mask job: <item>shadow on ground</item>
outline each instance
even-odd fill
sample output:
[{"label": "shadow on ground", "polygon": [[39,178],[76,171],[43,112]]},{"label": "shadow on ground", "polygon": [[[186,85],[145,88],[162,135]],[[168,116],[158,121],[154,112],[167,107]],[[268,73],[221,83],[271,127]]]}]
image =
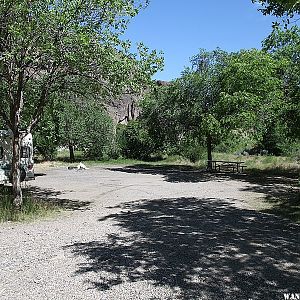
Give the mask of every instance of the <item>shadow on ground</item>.
[{"label": "shadow on ground", "polygon": [[300,205],[299,176],[298,171],[293,169],[290,170],[278,168],[264,171],[251,169],[250,171],[240,174],[227,172],[219,173],[212,173],[189,166],[173,165],[148,165],[138,164],[133,166],[109,168],[109,170],[117,172],[157,175],[163,176],[165,181],[173,183],[180,183],[184,182],[193,183],[215,181],[237,180],[251,184],[243,190],[253,192],[261,194],[265,197],[264,201],[268,204],[268,208],[262,210],[262,211],[288,218],[294,221],[300,222]]},{"label": "shadow on ground", "polygon": [[91,203],[90,201],[84,201],[72,200],[59,197],[64,194],[63,193],[63,192],[51,190],[52,189],[43,189],[36,187],[28,187],[25,192],[31,196],[35,199],[39,201],[48,202],[46,203],[52,204],[60,208],[68,210],[88,210]]},{"label": "shadow on ground", "polygon": [[245,181],[252,184],[247,187],[243,190],[262,194],[264,197],[264,202],[267,204],[268,208],[261,209],[262,211],[284,217],[296,222],[300,223],[300,190],[298,181],[298,177],[294,174],[276,175],[270,175],[267,173],[263,173],[258,175],[251,174],[244,178]]},{"label": "shadow on ground", "polygon": [[35,173],[34,176],[37,177],[42,177],[48,175],[45,173],[40,173],[42,172],[38,173]]},{"label": "shadow on ground", "polygon": [[111,221],[122,229],[123,235],[114,234],[108,235],[106,240],[102,240],[84,243],[76,243],[65,247],[76,255],[85,257],[88,261],[78,266],[78,274],[93,272],[97,273],[98,280],[91,283],[98,289],[104,291],[122,283],[149,280],[155,285],[171,287],[180,291],[179,299],[283,299],[283,292],[298,292],[300,284],[300,237],[299,233],[300,226],[292,224],[274,216],[236,208],[228,202],[217,199],[175,198],[172,199],[145,200],[116,207],[111,209],[118,209],[119,213],[112,214],[100,219],[100,227],[102,222]]},{"label": "shadow on ground", "polygon": [[[119,167],[107,168],[108,170],[128,173],[135,174],[142,174],[159,175],[163,176],[165,181],[174,183],[187,182],[204,182],[209,181],[215,176],[209,173],[204,170],[200,170],[191,166],[175,165],[155,165],[139,164],[123,167]],[[222,179],[229,176],[222,174]]]}]

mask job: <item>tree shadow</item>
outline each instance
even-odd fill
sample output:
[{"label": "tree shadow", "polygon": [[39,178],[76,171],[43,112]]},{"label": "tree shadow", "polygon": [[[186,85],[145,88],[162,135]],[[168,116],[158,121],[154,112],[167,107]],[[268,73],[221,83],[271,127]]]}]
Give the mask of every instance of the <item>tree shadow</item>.
[{"label": "tree shadow", "polygon": [[264,212],[273,214],[281,216],[289,219],[295,222],[296,222],[300,223],[300,197],[299,192],[294,192],[288,197],[275,198],[273,197],[267,197],[266,200],[270,205],[271,203],[271,208],[267,208],[263,210]]},{"label": "tree shadow", "polygon": [[155,165],[139,164],[128,166],[122,167],[118,167],[106,168],[111,171],[128,173],[133,174],[140,174],[159,175],[163,176],[164,180],[168,182],[175,183],[190,183],[205,182],[210,181],[215,179],[222,180],[228,180],[234,178],[239,178],[244,176],[244,174],[222,173],[214,173],[208,172],[204,169],[200,169],[196,167],[191,166],[177,165]]},{"label": "tree shadow", "polygon": [[243,190],[258,193],[265,195],[263,201],[267,203],[269,208],[261,210],[269,213],[288,218],[294,221],[300,222],[300,196],[298,180],[299,175],[295,169],[276,168],[276,170],[262,170],[252,169],[244,173],[216,172],[208,172],[204,169],[200,170],[194,167],[177,165],[148,165],[139,164],[130,166],[124,167],[107,168],[112,171],[139,174],[162,175],[165,181],[173,183],[179,183],[183,182],[188,183],[193,183],[213,181],[220,181],[237,180],[242,182],[251,183]]},{"label": "tree shadow", "polygon": [[37,187],[33,186],[35,187],[29,187],[25,189],[25,193],[30,196],[34,199],[38,201],[45,202],[63,209],[68,210],[89,210],[89,207],[91,203],[90,201],[83,201],[73,200],[65,198],[60,198],[59,196],[63,195],[63,192],[50,189],[44,189]]},{"label": "tree shadow", "polygon": [[300,222],[300,191],[298,181],[298,177],[299,175],[295,172],[275,172],[262,171],[258,172],[253,172],[249,174],[245,177],[245,181],[252,184],[247,187],[243,190],[262,194],[264,197],[264,202],[269,207],[261,210],[261,211],[273,214],[284,217],[296,222]]},{"label": "tree shadow", "polygon": [[97,274],[99,280],[91,282],[96,288],[102,291],[108,290],[121,283],[148,280],[154,285],[175,288],[180,290],[180,299],[283,299],[283,292],[297,292],[300,285],[300,238],[298,225],[291,224],[277,217],[237,208],[230,204],[231,198],[226,202],[219,199],[172,198],[168,199],[144,200],[115,207],[119,212],[99,219],[99,222],[113,221],[115,225],[122,228],[123,234],[109,234],[106,239],[84,243],[75,243],[64,248],[71,250],[75,255],[85,257],[88,261],[79,265],[77,273],[80,274],[92,272]]},{"label": "tree shadow", "polygon": [[47,175],[48,174],[44,173],[38,172],[40,173],[35,173],[34,176],[37,177],[42,177]]}]

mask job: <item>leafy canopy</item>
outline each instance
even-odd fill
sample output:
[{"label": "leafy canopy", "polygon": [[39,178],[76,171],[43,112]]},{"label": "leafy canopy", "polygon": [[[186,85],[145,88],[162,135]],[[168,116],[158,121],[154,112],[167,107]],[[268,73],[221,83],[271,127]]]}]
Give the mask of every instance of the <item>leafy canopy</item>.
[{"label": "leafy canopy", "polygon": [[286,15],[290,17],[293,17],[295,13],[300,13],[300,1],[298,0],[252,0],[253,3],[259,3],[263,6],[260,10],[264,15],[268,15],[272,14],[279,17]]},{"label": "leafy canopy", "polygon": [[[137,0],[34,0],[3,0],[0,5],[0,75],[1,79],[0,90],[1,101],[0,114],[8,126],[15,130],[22,120],[24,113],[28,116],[26,127],[30,130],[38,121],[45,106],[50,100],[51,93],[64,89],[71,89],[81,91],[83,85],[77,84],[84,78],[86,85],[93,85],[95,93],[106,94],[120,93],[124,88],[135,89],[148,82],[150,77],[161,66],[162,60],[155,51],[150,52],[143,44],[138,45],[136,53],[130,53],[131,46],[129,41],[123,40],[122,36],[130,19],[147,5],[147,1]],[[17,114],[21,119],[13,118]]]},{"label": "leafy canopy", "polygon": [[291,137],[300,137],[300,104],[299,100],[300,96],[300,84],[299,86],[300,78],[300,30],[298,26],[294,26],[286,30],[283,30],[279,27],[274,29],[272,33],[263,41],[263,47],[264,51],[269,52],[276,60],[285,60],[285,66],[282,73],[283,81],[284,97],[286,105],[283,108],[281,114],[281,119],[286,128],[286,132],[288,132]]}]

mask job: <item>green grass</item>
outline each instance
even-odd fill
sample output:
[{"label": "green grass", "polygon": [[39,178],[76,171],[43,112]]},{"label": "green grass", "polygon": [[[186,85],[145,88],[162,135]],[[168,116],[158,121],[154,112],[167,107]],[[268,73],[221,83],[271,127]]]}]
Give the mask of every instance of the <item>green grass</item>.
[{"label": "green grass", "polygon": [[271,175],[277,175],[275,174],[281,175],[294,173],[295,174],[299,174],[300,170],[300,165],[296,158],[291,157],[277,156],[259,156],[255,155],[251,156],[246,156],[236,155],[221,153],[214,153],[213,158],[215,160],[224,160],[243,161],[247,167],[245,172],[255,173],[259,174],[260,173],[268,173]]},{"label": "green grass", "polygon": [[69,160],[69,153],[66,149],[58,152],[56,159],[52,161],[44,161],[41,159],[37,159],[41,165],[44,164],[51,167],[70,166],[78,166],[79,162],[83,162],[86,166],[91,167],[95,166],[116,165],[122,165],[120,166],[139,164],[146,164],[153,165],[160,164],[164,165],[165,164],[188,165],[197,165],[190,162],[186,159],[178,155],[173,156],[169,156],[162,160],[156,160],[154,159],[150,161],[146,161],[134,159],[123,158],[103,160],[93,160],[84,158],[81,151],[75,151],[75,157],[76,161],[72,163]]},{"label": "green grass", "polygon": [[16,211],[13,207],[12,202],[12,198],[10,189],[6,187],[0,187],[0,223],[10,221],[17,222],[26,221],[30,221],[50,216],[58,212],[59,210],[55,204],[51,203],[38,199],[33,198],[32,195],[25,192],[23,196],[23,204],[21,210]]}]

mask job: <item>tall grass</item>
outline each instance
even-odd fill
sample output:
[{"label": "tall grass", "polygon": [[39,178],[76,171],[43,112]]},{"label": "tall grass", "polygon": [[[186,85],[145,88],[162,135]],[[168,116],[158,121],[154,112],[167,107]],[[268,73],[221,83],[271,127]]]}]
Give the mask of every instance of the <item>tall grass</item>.
[{"label": "tall grass", "polygon": [[263,171],[271,173],[269,174],[284,173],[292,172],[295,173],[300,172],[300,165],[296,158],[292,157],[278,156],[274,156],[268,155],[264,156],[256,155],[247,156],[237,155],[222,153],[214,153],[212,157],[216,160],[238,161],[242,161],[247,167],[247,171],[254,172],[258,172]]},{"label": "tall grass", "polygon": [[16,222],[25,221],[35,220],[36,219],[45,217],[50,215],[58,211],[58,207],[55,204],[33,198],[33,196],[27,193],[24,194],[23,199],[23,204],[21,210],[15,210],[12,203],[12,198],[10,190],[6,187],[0,187],[0,223],[10,221]]}]

